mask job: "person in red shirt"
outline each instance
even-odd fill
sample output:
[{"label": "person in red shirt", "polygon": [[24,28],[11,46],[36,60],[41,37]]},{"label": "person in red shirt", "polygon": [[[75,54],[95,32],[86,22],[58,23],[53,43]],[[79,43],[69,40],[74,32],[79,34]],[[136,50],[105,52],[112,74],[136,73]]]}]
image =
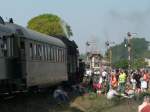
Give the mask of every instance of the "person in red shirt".
[{"label": "person in red shirt", "polygon": [[142,112],[150,112],[150,105],[148,105],[144,107],[141,111]]},{"label": "person in red shirt", "polygon": [[111,80],[110,78],[111,86],[112,87],[117,87],[118,85],[118,84],[115,72],[112,72],[111,75]]},{"label": "person in red shirt", "polygon": [[144,99],[143,103],[140,105],[139,104],[138,111],[139,112],[150,112],[150,97],[149,96],[145,96]]}]

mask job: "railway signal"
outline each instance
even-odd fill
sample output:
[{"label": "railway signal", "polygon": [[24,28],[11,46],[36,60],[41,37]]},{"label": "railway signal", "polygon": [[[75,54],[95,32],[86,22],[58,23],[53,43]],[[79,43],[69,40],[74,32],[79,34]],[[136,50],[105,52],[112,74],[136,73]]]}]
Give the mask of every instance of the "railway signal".
[{"label": "railway signal", "polygon": [[112,65],[112,50],[110,45],[116,44],[114,43],[116,42],[112,42],[106,41],[105,44],[107,48],[107,53],[109,50],[109,58],[110,68]]},{"label": "railway signal", "polygon": [[132,50],[131,43],[131,39],[133,34],[138,34],[136,33],[127,32],[127,37],[129,38],[125,39],[127,38],[124,39],[125,47],[129,48],[128,49],[128,67],[130,71],[131,65],[131,48]]}]

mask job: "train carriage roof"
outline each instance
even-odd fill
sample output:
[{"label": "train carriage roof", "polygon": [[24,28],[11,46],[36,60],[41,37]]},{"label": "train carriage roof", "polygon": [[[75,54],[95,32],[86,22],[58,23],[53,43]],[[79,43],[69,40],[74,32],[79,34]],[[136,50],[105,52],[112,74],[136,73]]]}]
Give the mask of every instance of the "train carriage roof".
[{"label": "train carriage roof", "polygon": [[11,29],[10,29],[4,25],[2,24],[0,24],[0,37],[4,36],[8,36],[12,34],[12,33]]},{"label": "train carriage roof", "polygon": [[28,29],[16,24],[6,23],[6,26],[12,30],[13,32],[19,36],[26,37],[24,38],[35,40],[42,42],[48,43],[54,45],[61,47],[66,47],[66,46],[60,39],[50,36],[37,32],[32,30]]}]

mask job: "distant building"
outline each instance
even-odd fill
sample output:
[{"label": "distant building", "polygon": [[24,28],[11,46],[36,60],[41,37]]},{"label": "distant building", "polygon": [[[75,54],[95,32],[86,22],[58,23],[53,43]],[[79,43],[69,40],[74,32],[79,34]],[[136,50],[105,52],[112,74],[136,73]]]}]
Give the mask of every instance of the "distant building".
[{"label": "distant building", "polygon": [[87,52],[86,58],[85,65],[86,63],[86,68],[92,70],[92,72],[97,72],[95,71],[99,72],[100,70],[101,65],[102,55],[101,56],[100,51],[97,46],[98,45],[96,40],[95,39],[91,39],[93,40],[87,42],[86,45],[86,54]]},{"label": "distant building", "polygon": [[101,65],[102,55],[101,56],[100,52],[91,52],[87,54],[87,58],[86,63],[87,68],[91,69],[92,70],[100,70]]},{"label": "distant building", "polygon": [[97,69],[101,68],[100,67],[100,64],[102,57],[100,53],[96,52],[93,53],[89,56],[90,60],[90,68]]}]

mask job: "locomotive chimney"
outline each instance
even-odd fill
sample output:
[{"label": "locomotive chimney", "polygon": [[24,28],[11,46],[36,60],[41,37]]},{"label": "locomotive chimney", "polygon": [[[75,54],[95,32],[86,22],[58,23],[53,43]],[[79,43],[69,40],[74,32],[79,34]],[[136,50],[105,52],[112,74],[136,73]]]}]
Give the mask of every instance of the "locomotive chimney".
[{"label": "locomotive chimney", "polygon": [[13,20],[13,18],[10,18],[9,21],[9,23],[14,23]]}]

